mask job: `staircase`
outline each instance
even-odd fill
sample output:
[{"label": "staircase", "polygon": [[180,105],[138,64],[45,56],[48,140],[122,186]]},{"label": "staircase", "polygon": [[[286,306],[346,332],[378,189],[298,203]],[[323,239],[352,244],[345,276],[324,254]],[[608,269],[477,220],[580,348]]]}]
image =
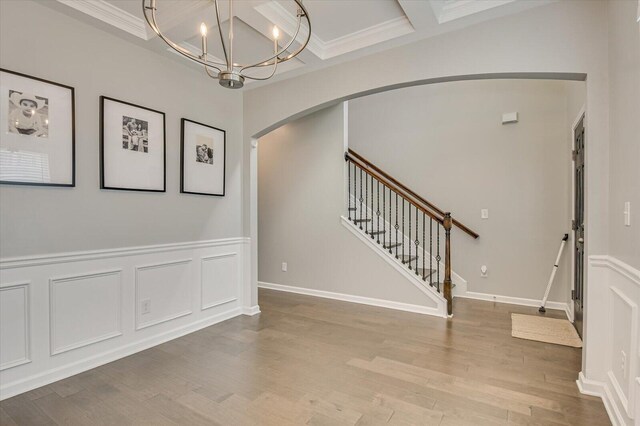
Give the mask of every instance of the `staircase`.
[{"label": "staircase", "polygon": [[451,233],[454,226],[477,239],[479,235],[453,218],[449,212],[445,212],[426,200],[354,151],[350,149],[344,154],[347,165],[347,183],[348,193],[345,219],[362,234],[393,258],[415,279],[419,279],[424,287],[445,300],[447,315],[453,315],[452,298],[453,287],[451,263]]}]

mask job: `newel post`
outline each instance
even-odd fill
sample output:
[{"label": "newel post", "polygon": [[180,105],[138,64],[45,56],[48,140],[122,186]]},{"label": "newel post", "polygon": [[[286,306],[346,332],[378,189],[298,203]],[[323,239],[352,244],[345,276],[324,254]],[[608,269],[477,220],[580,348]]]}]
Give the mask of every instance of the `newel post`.
[{"label": "newel post", "polygon": [[443,225],[445,232],[445,266],[443,286],[443,290],[444,296],[447,302],[447,312],[449,316],[453,316],[452,307],[452,295],[451,266],[451,243],[450,236],[452,225],[452,219],[451,215],[448,211],[444,216],[443,221]]}]

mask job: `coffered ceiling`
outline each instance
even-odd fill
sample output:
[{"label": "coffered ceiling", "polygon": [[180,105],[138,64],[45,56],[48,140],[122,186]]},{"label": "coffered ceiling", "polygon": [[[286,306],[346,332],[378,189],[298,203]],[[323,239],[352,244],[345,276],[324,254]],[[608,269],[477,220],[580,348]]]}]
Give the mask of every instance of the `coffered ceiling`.
[{"label": "coffered ceiling", "polygon": [[[312,36],[307,49],[294,60],[281,64],[274,80],[286,78],[349,59],[458,29],[484,21],[538,7],[555,0],[305,0],[304,5],[308,10],[312,26]],[[273,49],[271,30],[275,24],[282,30],[284,43],[295,31],[295,3],[290,0],[234,0],[234,54],[237,62],[253,62],[265,58]],[[126,38],[139,45],[184,62],[188,66],[198,67],[182,59],[164,44],[146,24],[142,11],[142,0],[58,0],[45,2],[56,9]],[[200,39],[199,32],[200,23],[205,21],[211,35],[209,47],[212,58],[223,57],[217,34],[213,0],[157,0],[159,26],[172,40],[199,54]],[[223,32],[228,32],[228,0],[219,0]]]}]

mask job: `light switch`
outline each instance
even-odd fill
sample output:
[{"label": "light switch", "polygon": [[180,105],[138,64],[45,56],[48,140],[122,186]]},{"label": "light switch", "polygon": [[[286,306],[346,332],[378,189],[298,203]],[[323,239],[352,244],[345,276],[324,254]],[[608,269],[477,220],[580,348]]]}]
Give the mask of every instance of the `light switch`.
[{"label": "light switch", "polygon": [[487,209],[481,209],[481,219],[488,219],[489,217],[489,210]]},{"label": "light switch", "polygon": [[631,226],[631,211],[630,202],[628,201],[624,203],[624,225],[627,226]]}]

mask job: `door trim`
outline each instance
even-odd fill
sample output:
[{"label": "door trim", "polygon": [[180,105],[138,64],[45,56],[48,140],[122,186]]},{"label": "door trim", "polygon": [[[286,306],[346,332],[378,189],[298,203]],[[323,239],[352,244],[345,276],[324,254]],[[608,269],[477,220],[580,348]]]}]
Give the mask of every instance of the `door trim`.
[{"label": "door trim", "polygon": [[[582,105],[578,114],[571,125],[571,140],[570,149],[569,174],[571,177],[571,195],[570,200],[571,204],[569,212],[571,212],[568,226],[571,231],[569,233],[572,245],[573,243],[573,239],[575,234],[571,225],[575,215],[576,185],[575,167],[572,153],[575,148],[576,136],[576,128],[580,122],[580,120],[583,120],[582,124],[585,130],[585,139],[586,141],[587,127],[586,105]],[[569,279],[571,283],[569,287],[569,303],[566,304],[569,306],[569,321],[574,322],[575,318],[575,311],[572,297],[571,296],[572,292],[575,291],[575,274],[576,256],[573,244],[570,248],[571,256],[571,270]]]}]

